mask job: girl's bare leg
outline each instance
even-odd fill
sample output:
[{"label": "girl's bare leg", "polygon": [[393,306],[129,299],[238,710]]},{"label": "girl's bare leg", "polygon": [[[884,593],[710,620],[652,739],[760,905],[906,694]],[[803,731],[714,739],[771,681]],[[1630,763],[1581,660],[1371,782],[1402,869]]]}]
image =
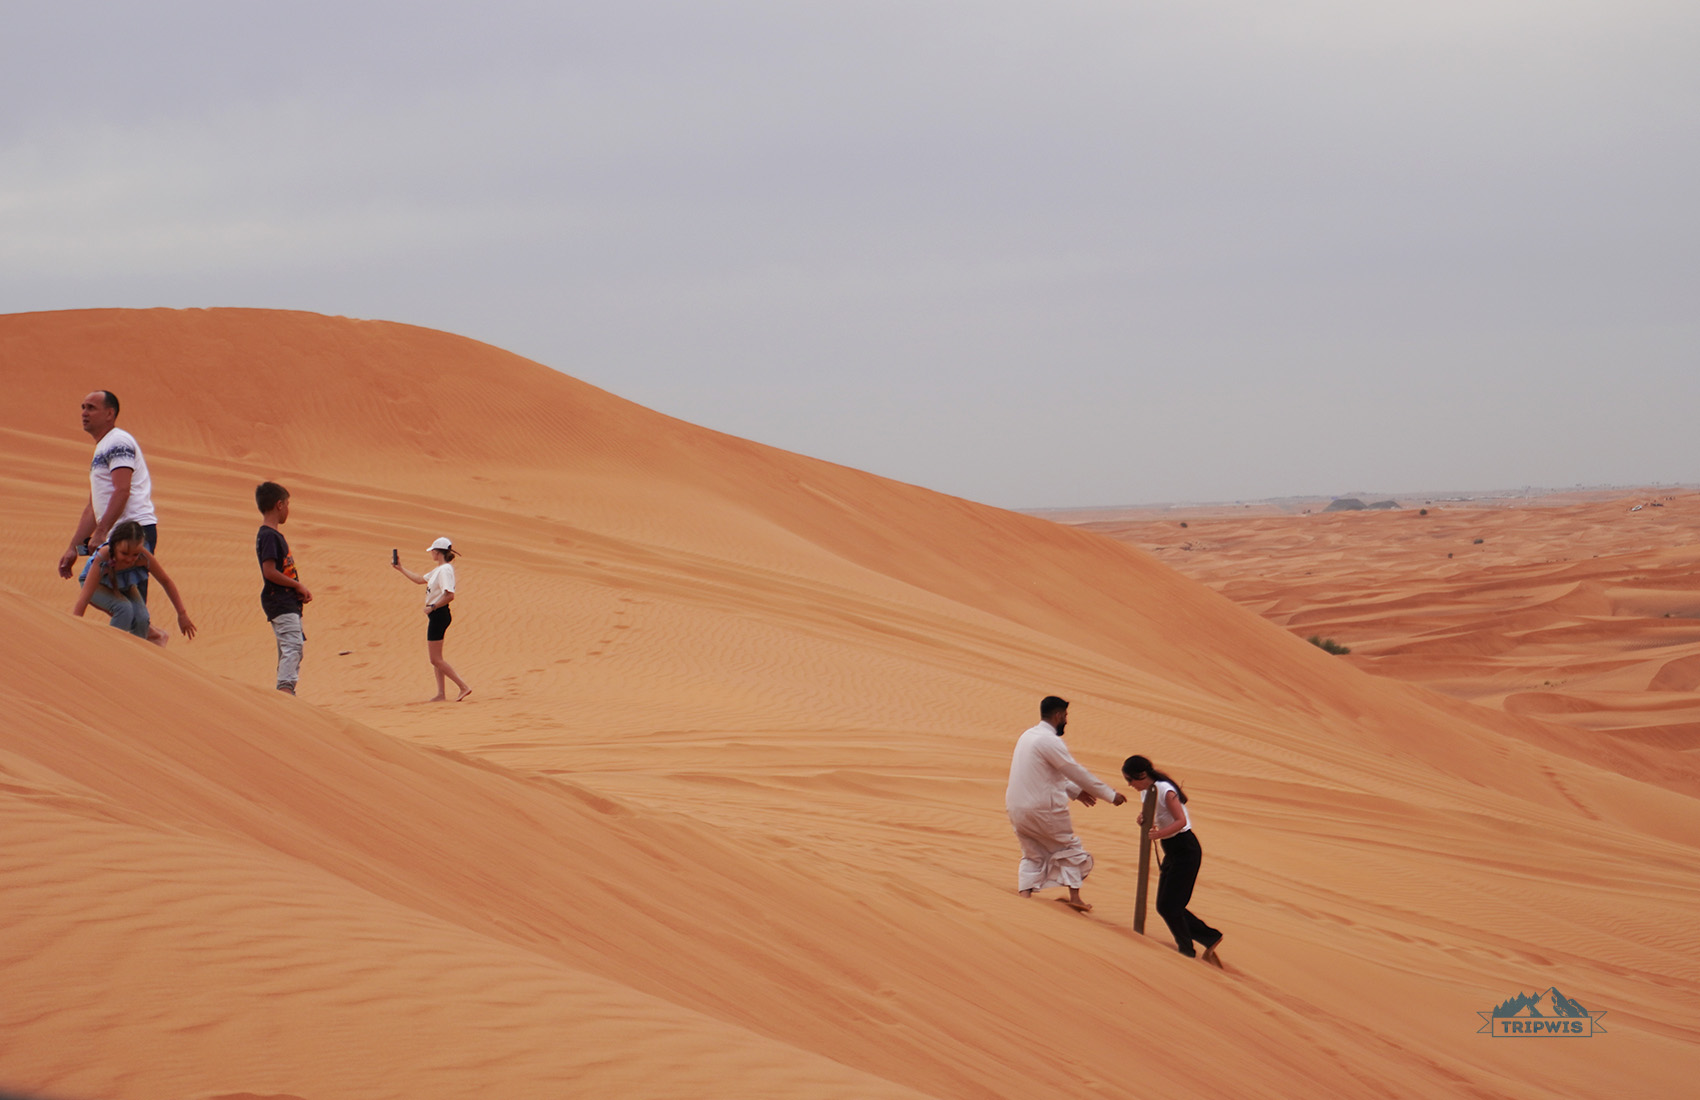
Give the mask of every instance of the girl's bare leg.
[{"label": "girl's bare leg", "polygon": [[456,684],[460,691],[456,701],[463,699],[471,693],[471,689],[442,656],[443,641],[428,641],[428,650],[437,681],[438,693],[431,701],[446,701],[446,692],[445,677]]},{"label": "girl's bare leg", "polygon": [[442,641],[428,641],[428,654],[433,670],[437,687],[437,694],[428,701],[446,701],[445,677],[442,668]]},{"label": "girl's bare leg", "polygon": [[456,672],[451,665],[444,662],[440,670],[441,674],[446,676],[460,689],[455,701],[460,701],[470,694],[472,689],[466,683]]}]

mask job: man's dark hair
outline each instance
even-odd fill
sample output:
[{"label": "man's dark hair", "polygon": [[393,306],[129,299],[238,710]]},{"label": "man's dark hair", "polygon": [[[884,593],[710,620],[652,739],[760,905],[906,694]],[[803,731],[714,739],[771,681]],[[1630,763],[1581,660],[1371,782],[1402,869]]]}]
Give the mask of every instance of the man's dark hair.
[{"label": "man's dark hair", "polygon": [[119,400],[113,392],[104,389],[100,391],[103,395],[103,402],[106,408],[114,412],[115,416],[120,410],[120,404]]},{"label": "man's dark hair", "polygon": [[289,498],[290,494],[282,485],[267,480],[256,487],[255,494],[256,503],[260,512],[265,513],[269,512],[280,502]]},{"label": "man's dark hair", "polygon": [[1040,705],[1040,715],[1042,719],[1046,719],[1059,711],[1064,710],[1069,706],[1068,700],[1052,695],[1044,698]]}]

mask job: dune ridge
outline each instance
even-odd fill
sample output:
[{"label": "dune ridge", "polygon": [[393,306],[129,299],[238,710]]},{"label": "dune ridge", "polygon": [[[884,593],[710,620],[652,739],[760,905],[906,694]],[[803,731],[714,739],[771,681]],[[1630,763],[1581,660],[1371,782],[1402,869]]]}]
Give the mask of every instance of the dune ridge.
[{"label": "dune ridge", "polygon": [[[400,325],[248,310],[86,312],[0,316],[0,358],[13,399],[0,418],[8,524],[0,525],[5,726],[0,735],[5,895],[24,915],[1,960],[12,995],[0,1012],[0,1087],[67,1096],[443,1096],[620,1090],[631,1095],[1128,1095],[1141,1066],[1162,1065],[1166,1095],[1618,1095],[1625,1079],[1673,1095],[1700,1065],[1700,944],[1689,918],[1700,891],[1698,788],[1682,752],[1643,742],[1591,753],[1581,731],[1366,675],[1125,544],[693,428],[477,342]],[[1050,689],[1075,699],[1074,752],[1104,776],[1130,751],[1150,753],[1188,782],[1208,855],[1197,903],[1232,936],[1229,973],[1216,973],[1129,929],[1136,830],[1124,811],[1083,809],[1075,819],[1097,859],[1091,918],[1016,897],[1002,789],[1010,744]],[[204,636],[160,652],[63,613],[69,588],[49,572],[87,484],[74,404],[98,384],[118,389],[159,484],[163,558],[181,578]],[[271,640],[257,609],[251,487],[263,475],[284,480],[297,497],[288,533],[315,594],[300,700],[268,692]],[[450,654],[477,691],[467,705],[428,708],[416,591],[388,570],[389,546],[411,555],[440,532],[467,550]],[[1549,984],[1608,1015],[1612,1033],[1580,1049],[1533,1050],[1475,1035],[1475,1011]],[[265,405],[282,377],[307,396]]]},{"label": "dune ridge", "polygon": [[1154,552],[1167,562],[1296,634],[1330,636],[1353,649],[1347,660],[1369,672],[1423,685],[1463,699],[1597,734],[1579,743],[1648,746],[1686,753],[1700,744],[1700,493],[1650,490],[1606,500],[1535,499],[1513,507],[1439,506],[1376,516],[1204,517],[1179,530],[1176,521],[1129,517],[1083,525]]}]

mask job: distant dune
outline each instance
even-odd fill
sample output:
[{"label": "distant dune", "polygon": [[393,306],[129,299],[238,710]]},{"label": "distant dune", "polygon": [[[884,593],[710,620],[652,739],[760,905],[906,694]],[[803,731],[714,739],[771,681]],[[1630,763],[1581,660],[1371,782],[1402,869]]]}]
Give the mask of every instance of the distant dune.
[{"label": "distant dune", "polygon": [[1088,525],[1157,555],[1300,636],[1323,635],[1351,645],[1353,663],[1365,670],[1596,734],[1583,743],[1677,750],[1660,769],[1683,775],[1692,751],[1700,745],[1700,493],[1647,491],[1612,500],[1577,503],[1530,501],[1523,507],[1450,506],[1415,515],[1197,520],[1180,548],[1172,524],[1154,521]]},{"label": "distant dune", "polygon": [[[1700,770],[1672,743],[1601,737],[1545,710],[1491,709],[1361,669],[1359,655],[1337,659],[1127,543],[767,448],[669,419],[488,345],[420,328],[291,312],[79,311],[0,316],[4,524],[0,524],[0,885],[8,917],[0,945],[0,1090],[57,1097],[901,1097],[1680,1096],[1700,1069]],[[1001,807],[1009,750],[1046,691],[1073,699],[1073,752],[1105,778],[1129,752],[1147,752],[1186,783],[1207,856],[1194,906],[1229,933],[1225,973],[1178,956],[1154,916],[1146,938],[1130,931],[1138,835],[1130,808],[1080,809],[1075,823],[1096,857],[1090,917],[1014,895],[1016,847]],[[116,390],[154,471],[161,546],[204,632],[161,651],[67,612],[73,593],[52,571],[88,487],[77,401],[101,385]],[[269,691],[273,644],[258,606],[252,487],[268,476],[295,494],[288,534],[314,593],[300,698]],[[449,654],[477,690],[467,704],[430,706],[418,590],[388,568],[392,546],[417,568],[439,533],[464,550]],[[1553,985],[1606,1016],[1609,1036],[1536,1048],[1476,1034],[1479,1011]],[[1548,580],[1547,602],[1628,599]],[[1406,513],[1317,518],[1330,523],[1419,523]],[[1659,673],[1678,695],[1700,675],[1680,662]]]}]

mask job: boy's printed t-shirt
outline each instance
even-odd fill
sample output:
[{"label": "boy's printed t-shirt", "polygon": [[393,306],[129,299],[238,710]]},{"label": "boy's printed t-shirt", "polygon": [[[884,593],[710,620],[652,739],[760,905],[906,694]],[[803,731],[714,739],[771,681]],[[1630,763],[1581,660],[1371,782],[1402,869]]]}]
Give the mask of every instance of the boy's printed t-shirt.
[{"label": "boy's printed t-shirt", "polygon": [[133,519],[145,526],[158,524],[151,500],[151,480],[145,460],[134,437],[124,429],[112,428],[96,443],[90,466],[91,501],[96,521],[102,517],[115,490],[111,471],[115,468],[130,468],[132,472],[130,493],[123,511],[114,524]]},{"label": "boy's printed t-shirt", "polygon": [[[298,580],[298,574],[286,539],[278,529],[263,524],[259,529],[256,542],[257,557],[260,563],[272,562],[282,574],[293,580]],[[301,613],[303,604],[295,589],[266,580],[262,589],[261,602],[268,621],[284,614]]]}]

